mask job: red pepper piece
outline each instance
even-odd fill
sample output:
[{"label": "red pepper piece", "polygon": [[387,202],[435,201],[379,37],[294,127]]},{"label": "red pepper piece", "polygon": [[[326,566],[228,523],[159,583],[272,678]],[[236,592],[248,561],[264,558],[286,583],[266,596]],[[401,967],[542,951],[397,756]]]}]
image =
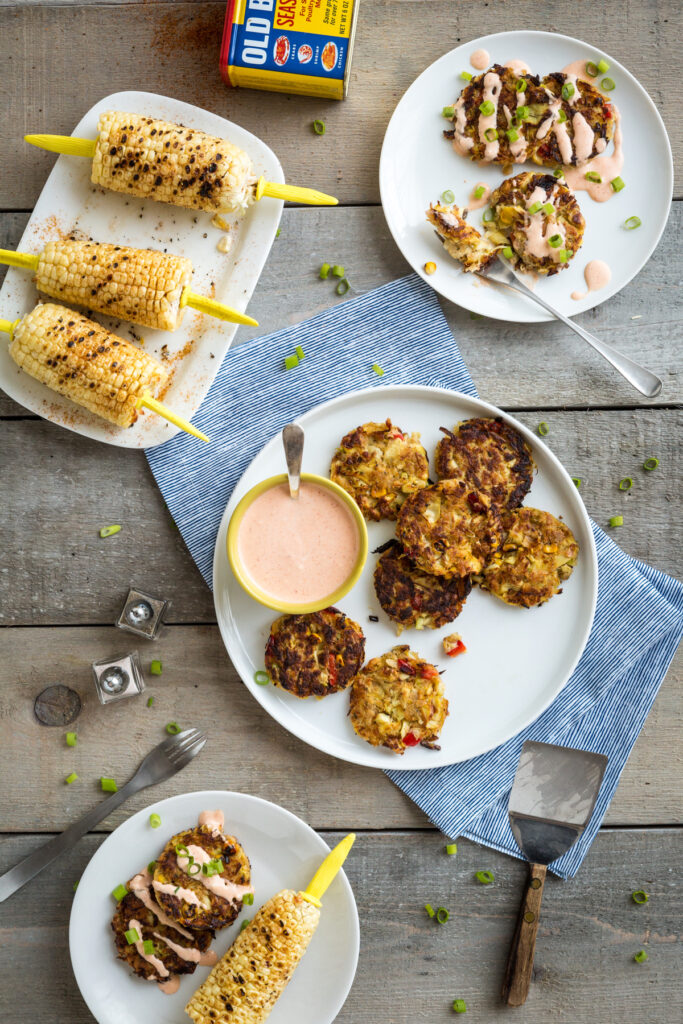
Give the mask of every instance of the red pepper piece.
[{"label": "red pepper piece", "polygon": [[480,498],[474,491],[467,495],[467,500],[472,510],[476,513],[485,513],[487,510]]},{"label": "red pepper piece", "polygon": [[328,672],[329,686],[332,688],[336,687],[338,678],[338,673],[335,658],[333,654],[330,654],[328,658],[327,669],[328,667]]},{"label": "red pepper piece", "polygon": [[415,736],[413,732],[409,732],[404,736],[403,741],[404,745],[409,747],[416,746],[420,742],[418,737]]},{"label": "red pepper piece", "polygon": [[452,650],[448,651],[448,657],[454,657],[462,653],[466,652],[467,648],[466,647],[462,640],[458,640],[456,644]]},{"label": "red pepper piece", "polygon": [[403,440],[404,438],[404,434],[400,431],[396,429],[389,435],[391,440],[392,439],[399,439]]},{"label": "red pepper piece", "polygon": [[412,676],[416,674],[415,668],[410,662],[403,659],[399,658],[397,662],[397,666],[400,671]]}]

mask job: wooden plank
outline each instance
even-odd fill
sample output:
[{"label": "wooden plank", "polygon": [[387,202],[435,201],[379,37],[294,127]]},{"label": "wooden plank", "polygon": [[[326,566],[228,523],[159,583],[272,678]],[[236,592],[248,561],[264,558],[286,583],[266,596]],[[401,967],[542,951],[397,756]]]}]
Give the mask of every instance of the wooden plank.
[{"label": "wooden plank", "polygon": [[[100,624],[114,621],[130,582],[172,599],[171,622],[215,622],[212,599],[172,521],[142,453],[99,444],[40,420],[22,420],[3,422],[3,482],[6,494],[11,495],[14,514],[6,517],[0,563],[6,569],[0,578],[0,623],[7,625]],[[654,410],[572,412],[547,410],[519,415],[532,429],[543,419],[549,424],[548,443],[572,475],[583,478],[581,493],[590,514],[604,527],[612,514],[624,514],[624,525],[613,536],[631,554],[677,576],[683,570],[676,502],[680,492],[679,425],[681,412]],[[111,522],[123,525],[119,535],[102,541],[98,528]],[[653,454],[661,460],[657,471],[643,472],[642,461]],[[618,481],[627,475],[635,480],[629,493],[618,491]]]},{"label": "wooden plank", "polygon": [[[453,1022],[452,999],[466,1000],[468,1017],[485,1022],[510,1020],[510,1010],[500,1003],[499,990],[526,869],[521,862],[461,840],[456,857],[447,857],[438,834],[360,834],[345,867],[355,895],[361,923],[361,951],[357,974],[347,1002],[337,1018],[338,1024],[356,1024],[364,1020],[401,1024]],[[680,1018],[680,888],[675,867],[681,830],[602,831],[575,880],[564,883],[551,877],[546,884],[531,991],[523,1012],[524,1024],[545,1024],[568,1014],[576,1024],[638,1019],[639,1024],[666,1024]],[[46,872],[0,907],[0,927],[13,937],[0,945],[0,963],[4,977],[12,977],[12,997],[0,1003],[0,1024],[17,1024],[16,1006],[21,1006],[21,1019],[38,1024],[67,1020],[72,1024],[92,1024],[92,1019],[78,991],[68,957],[67,927],[73,884],[102,839],[89,835],[57,869]],[[5,839],[0,848],[2,870],[39,845],[35,835]],[[450,909],[449,923],[441,927],[425,915],[424,902]],[[651,895],[649,904],[637,907],[630,899],[632,889],[643,886]],[[472,875],[484,866],[495,873],[495,883],[481,887]],[[632,955],[643,947],[650,955],[646,964],[635,964]],[[331,846],[342,836],[337,832],[324,834]]]},{"label": "wooden plank", "polygon": [[[0,757],[6,773],[21,765],[21,792],[31,800],[18,800],[15,787],[0,787],[0,820],[7,832],[61,829],[95,804],[100,797],[99,776],[107,774],[121,783],[133,773],[145,753],[164,737],[164,725],[171,720],[206,730],[209,740],[206,751],[172,780],[132,799],[101,828],[109,829],[152,801],[175,793],[210,788],[227,788],[276,799],[317,827],[390,828],[424,827],[428,820],[382,773],[346,764],[314,750],[285,731],[261,709],[237,676],[222,645],[217,627],[175,626],[154,645],[106,627],[85,628],[13,629],[3,631],[4,677],[12,682],[0,700],[0,718],[5,725]],[[680,656],[664,687],[626,769],[607,821],[616,824],[663,824],[683,821],[683,795],[670,758],[680,740],[682,660]],[[97,701],[90,673],[90,662],[138,648],[154,705],[147,709],[145,696],[102,708]],[[76,748],[65,747],[64,729],[42,727],[33,717],[33,698],[47,685],[58,682],[70,685],[81,695],[84,709],[74,726],[80,739]],[[161,659],[164,671],[160,679],[148,675],[150,659]],[[79,782],[66,787],[62,781],[72,770],[79,774]],[[338,697],[342,715],[347,697]]]},{"label": "wooden plank", "polygon": [[[560,323],[527,325],[479,319],[444,299],[441,306],[482,396],[504,408],[592,407],[671,404],[683,398],[676,358],[683,336],[679,309],[673,299],[681,274],[680,236],[683,231],[683,203],[676,203],[661,245],[641,273],[616,297],[576,319],[588,329],[658,373],[664,380],[663,392],[654,403],[647,402],[579,338]],[[405,274],[410,270],[391,238],[380,208],[358,207],[333,210],[285,209],[281,236],[275,243],[249,308],[261,326],[238,329],[237,343],[304,320],[340,301],[331,285],[318,279],[320,263],[331,259],[343,263],[355,290],[350,294],[361,294]],[[17,248],[27,214],[0,214],[0,247]],[[0,415],[29,415],[6,397],[0,397]]]},{"label": "wooden plank", "polygon": [[[419,73],[450,48],[487,31],[514,30],[530,23],[526,0],[510,0],[494,14],[486,3],[454,4],[447,0],[399,3],[394,0],[375,0],[362,3],[348,100],[340,102],[244,90],[231,92],[222,84],[217,66],[226,2],[35,5],[19,4],[0,8],[0,64],[5,70],[6,137],[16,141],[4,147],[0,162],[0,208],[19,209],[32,207],[54,159],[21,143],[24,132],[70,132],[85,111],[105,93],[133,88],[176,96],[230,118],[262,136],[278,154],[291,182],[312,183],[346,203],[378,202],[378,162],[385,129],[397,101]],[[581,4],[580,33],[635,72],[664,116],[677,157],[681,155],[681,111],[677,63],[676,4],[670,0],[653,0],[628,6],[628,25],[607,6]],[[579,30],[575,9],[560,0],[549,0],[534,13],[533,28],[574,34]],[[324,140],[312,136],[311,122],[323,116],[328,126]],[[74,52],[78,53],[78,89],[70,88],[74,72]]]}]

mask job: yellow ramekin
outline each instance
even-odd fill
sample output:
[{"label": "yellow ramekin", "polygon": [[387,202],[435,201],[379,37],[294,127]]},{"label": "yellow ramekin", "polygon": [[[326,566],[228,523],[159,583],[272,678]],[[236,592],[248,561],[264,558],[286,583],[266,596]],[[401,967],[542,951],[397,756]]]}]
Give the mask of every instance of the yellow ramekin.
[{"label": "yellow ramekin", "polygon": [[350,511],[358,528],[359,540],[359,552],[354,568],[345,582],[332,593],[314,602],[294,604],[282,601],[265,592],[251,580],[241,562],[238,550],[238,533],[244,515],[254,500],[267,490],[287,482],[287,475],[283,473],[263,480],[248,491],[236,507],[229,522],[227,534],[227,552],[229,563],[236,578],[245,591],[259,603],[279,612],[290,614],[301,614],[314,612],[335,604],[349,592],[359,579],[367,559],[368,549],[368,537],[366,523],[355,501],[344,489],[327,478],[309,473],[301,473],[301,483],[313,483],[334,493]]}]

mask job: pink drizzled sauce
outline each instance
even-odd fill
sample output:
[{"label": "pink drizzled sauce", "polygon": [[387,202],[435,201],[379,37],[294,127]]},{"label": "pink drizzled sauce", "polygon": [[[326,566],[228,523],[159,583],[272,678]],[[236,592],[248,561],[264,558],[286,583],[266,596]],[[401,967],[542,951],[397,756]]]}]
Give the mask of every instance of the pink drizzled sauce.
[{"label": "pink drizzled sauce", "polygon": [[174,994],[179,989],[180,979],[178,975],[171,975],[167,980],[159,983],[157,988],[168,995]]},{"label": "pink drizzled sauce", "polygon": [[[249,884],[245,885],[239,885],[223,877],[219,874],[211,875],[205,875],[201,870],[197,873],[189,874],[193,879],[200,882],[204,887],[214,894],[230,902],[237,900],[241,901],[244,894],[253,892],[253,886]],[[181,871],[188,873],[188,869],[192,863],[200,866],[210,863],[213,859],[207,851],[197,845],[191,844],[187,846],[188,855],[177,854],[177,864]]]},{"label": "pink drizzled sauce", "polygon": [[504,63],[505,67],[512,70],[517,73],[521,74],[528,73],[530,70],[529,65],[524,61],[520,59],[511,59]]},{"label": "pink drizzled sauce", "polygon": [[206,827],[210,829],[215,837],[222,834],[224,829],[224,815],[222,811],[217,810],[211,811],[204,811],[200,813],[198,823],[200,827]]},{"label": "pink drizzled sauce", "polygon": [[154,937],[163,942],[183,960],[197,964],[201,966],[214,966],[218,959],[217,954],[212,950],[201,951],[195,947],[186,947],[174,942],[169,938],[164,936],[157,932],[153,932]]},{"label": "pink drizzled sauce", "polygon": [[498,103],[502,85],[501,80],[497,73],[490,71],[484,76],[483,102],[491,103],[494,111],[489,115],[480,114],[478,122],[479,139],[484,144],[484,162],[494,161],[497,156],[499,149],[499,139],[488,140],[485,133],[490,129],[497,130]]},{"label": "pink drizzled sauce", "polygon": [[188,939],[193,939],[194,937],[191,933],[180,926],[169,917],[158,904],[154,902],[149,892],[149,886],[152,885],[152,878],[149,871],[145,870],[132,878],[128,883],[128,887],[150,912],[154,914],[160,923],[173,928]]},{"label": "pink drizzled sauce", "polygon": [[[617,109],[612,103],[612,109],[615,120],[615,128],[613,142],[613,152],[609,155],[602,153],[578,167],[568,166],[564,168],[565,180],[567,185],[575,191],[586,191],[595,202],[605,202],[616,194],[611,185],[611,181],[620,175],[624,165],[623,144],[620,115]],[[598,174],[602,180],[597,182],[587,180],[585,176],[589,172],[593,172]]]},{"label": "pink drizzled sauce", "polygon": [[[492,189],[483,182],[477,182],[472,191],[467,203],[467,207],[469,211],[480,209],[487,205],[488,199]],[[474,193],[480,187],[484,187],[484,191],[479,198],[475,198]]]},{"label": "pink drizzled sauce", "polygon": [[287,484],[271,487],[256,498],[248,508],[239,527],[237,547],[246,576],[266,593],[282,601],[298,604],[316,601],[332,594],[349,578],[357,562],[360,545],[359,531],[351,512],[335,494],[323,487],[310,482],[302,482],[298,501],[291,498]]},{"label": "pink drizzled sauce", "polygon": [[584,276],[587,288],[587,291],[583,293],[576,291],[571,294],[571,298],[578,301],[586,298],[589,293],[602,289],[611,281],[611,269],[606,263],[600,260],[592,260],[586,266],[584,270]]},{"label": "pink drizzled sauce", "polygon": [[153,886],[154,890],[161,893],[175,896],[180,900],[192,905],[200,905],[200,900],[193,890],[181,887],[173,883],[161,883],[154,879]]},{"label": "pink drizzled sauce", "polygon": [[559,254],[562,246],[554,247],[550,246],[549,239],[553,234],[561,234],[563,244],[565,236],[563,229],[554,216],[548,217],[541,209],[535,214],[530,214],[530,207],[537,202],[544,203],[554,201],[555,188],[548,198],[545,191],[541,186],[536,186],[527,200],[527,216],[524,231],[527,240],[526,251],[537,258],[544,258],[551,257],[555,262],[559,262]]},{"label": "pink drizzled sauce", "polygon": [[477,70],[481,71],[487,68],[491,62],[489,53],[484,49],[478,49],[471,54],[470,61],[471,66]]},{"label": "pink drizzled sauce", "polygon": [[[169,972],[162,961],[153,954],[144,953],[144,940],[140,938],[134,943],[139,956],[153,967],[157,973],[162,978],[169,978]],[[131,918],[128,923],[128,930],[134,929],[141,937],[143,932],[142,926],[135,918]]]}]

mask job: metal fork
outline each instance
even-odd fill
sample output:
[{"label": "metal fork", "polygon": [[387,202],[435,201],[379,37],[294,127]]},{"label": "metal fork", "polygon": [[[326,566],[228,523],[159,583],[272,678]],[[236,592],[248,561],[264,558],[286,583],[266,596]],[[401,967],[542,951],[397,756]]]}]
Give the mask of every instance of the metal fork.
[{"label": "metal fork", "polygon": [[61,854],[72,848],[79,839],[109,815],[128,798],[143,789],[166,780],[185,767],[203,748],[207,737],[198,729],[189,729],[165,740],[156,747],[144,758],[134,776],[120,789],[101,802],[79,820],[16,865],[0,877],[0,902],[5,900],[34,877]]},{"label": "metal fork", "polygon": [[500,259],[484,272],[475,272],[477,277],[503,285],[528,297],[565,324],[596,350],[600,354],[639,392],[649,398],[654,398],[661,392],[662,382],[656,375],[587,331],[569,318],[565,316],[525,285],[518,275]]}]

